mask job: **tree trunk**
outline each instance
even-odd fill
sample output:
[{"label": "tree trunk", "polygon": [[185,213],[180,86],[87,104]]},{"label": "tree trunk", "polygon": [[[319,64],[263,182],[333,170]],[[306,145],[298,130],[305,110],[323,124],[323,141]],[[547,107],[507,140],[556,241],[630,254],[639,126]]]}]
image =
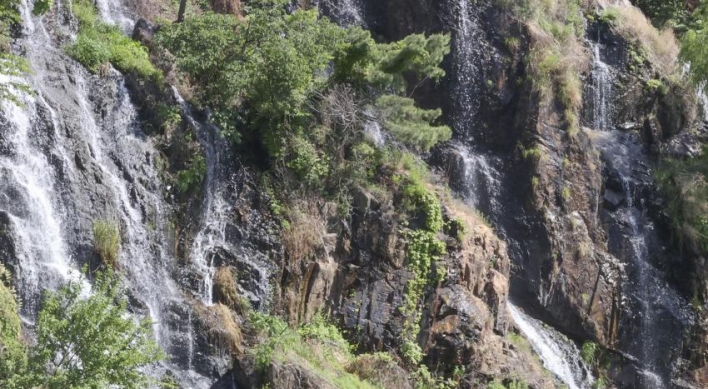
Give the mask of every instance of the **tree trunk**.
[{"label": "tree trunk", "polygon": [[180,0],[180,3],[178,13],[177,22],[180,23],[184,21],[184,16],[186,9],[186,4],[187,0]]}]

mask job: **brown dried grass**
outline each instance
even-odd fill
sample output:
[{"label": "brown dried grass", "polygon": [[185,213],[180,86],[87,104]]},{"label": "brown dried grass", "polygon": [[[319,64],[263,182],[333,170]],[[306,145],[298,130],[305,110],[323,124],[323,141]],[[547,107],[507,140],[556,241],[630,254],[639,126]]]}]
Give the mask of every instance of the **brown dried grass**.
[{"label": "brown dried grass", "polygon": [[613,25],[612,30],[626,39],[630,42],[637,44],[643,51],[647,58],[653,65],[657,69],[665,76],[673,75],[678,72],[679,68],[678,57],[680,50],[674,32],[669,27],[663,30],[659,30],[653,26],[650,20],[643,14],[641,10],[633,6],[618,6],[611,9],[618,11],[619,19]]},{"label": "brown dried grass", "polygon": [[321,213],[317,205],[319,203],[314,199],[309,199],[309,201],[301,201],[290,207],[289,214],[290,225],[283,230],[283,242],[286,252],[289,256],[290,260],[294,262],[313,257],[316,253],[318,248],[322,247],[322,238],[326,231],[326,222],[325,218]]}]

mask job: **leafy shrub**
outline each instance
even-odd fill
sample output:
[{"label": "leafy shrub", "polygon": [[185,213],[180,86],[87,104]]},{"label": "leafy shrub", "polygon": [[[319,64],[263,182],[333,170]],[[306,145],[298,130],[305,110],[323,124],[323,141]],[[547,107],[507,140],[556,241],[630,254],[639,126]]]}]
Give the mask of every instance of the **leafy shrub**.
[{"label": "leafy shrub", "polygon": [[666,213],[670,216],[674,238],[683,246],[695,252],[708,252],[708,199],[708,158],[705,150],[700,157],[684,160],[664,160],[662,164],[655,172],[656,179],[661,187],[667,201]]},{"label": "leafy shrub", "polygon": [[99,255],[104,265],[116,269],[119,267],[120,242],[120,235],[118,227],[115,223],[105,220],[98,220],[93,222],[93,240],[94,252]]},{"label": "leafy shrub", "polygon": [[582,346],[581,355],[582,358],[585,363],[590,366],[595,366],[597,362],[598,345],[595,343],[590,341],[586,341]]},{"label": "leafy shrub", "polygon": [[67,53],[94,73],[98,72],[101,66],[109,62],[122,72],[134,72],[145,78],[160,80],[163,75],[151,63],[147,49],[137,42],[124,35],[118,26],[109,25],[99,21],[95,9],[91,3],[86,0],[79,0],[74,4],[73,11],[79,22],[80,26],[76,41],[67,47]]},{"label": "leafy shrub", "polygon": [[[98,273],[90,294],[78,283],[71,283],[63,287],[57,292],[46,292],[36,323],[36,344],[26,348],[16,342],[7,342],[19,327],[19,319],[14,311],[17,305],[6,299],[5,287],[0,285],[0,340],[4,343],[0,351],[0,387],[11,389],[42,388],[97,388],[118,387],[126,389],[141,389],[149,386],[153,381],[145,372],[146,367],[164,358],[164,354],[152,339],[150,320],[135,321],[128,312],[121,288],[113,272]],[[7,327],[7,314],[16,316]]]},{"label": "leafy shrub", "polygon": [[78,35],[75,43],[68,47],[67,51],[70,56],[82,64],[94,73],[98,72],[101,65],[109,62],[111,55],[110,49],[108,45],[98,33],[97,35],[93,29],[89,32],[84,32]]},{"label": "leafy shrub", "polygon": [[[0,384],[5,383],[9,383],[11,379],[24,370],[27,365],[27,357],[25,347],[22,342],[22,331],[20,318],[18,314],[18,305],[13,290],[5,286],[5,283],[9,281],[10,275],[0,263]],[[14,388],[10,385],[8,385],[10,389]]]},{"label": "leafy shrub", "polygon": [[194,152],[187,164],[186,168],[181,170],[176,173],[176,182],[175,182],[177,190],[182,194],[192,193],[198,189],[206,176],[206,161],[204,155],[199,152]]},{"label": "leafy shrub", "polygon": [[697,84],[705,83],[708,79],[708,49],[705,43],[708,39],[708,2],[702,1],[692,17],[692,27],[683,35],[680,55],[684,62],[690,63],[692,77]]}]

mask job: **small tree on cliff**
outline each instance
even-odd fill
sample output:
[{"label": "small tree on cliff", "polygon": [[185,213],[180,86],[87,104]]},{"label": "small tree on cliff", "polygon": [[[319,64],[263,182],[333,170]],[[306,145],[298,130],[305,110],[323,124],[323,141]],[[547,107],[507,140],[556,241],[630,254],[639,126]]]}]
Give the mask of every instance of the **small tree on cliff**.
[{"label": "small tree on cliff", "polygon": [[[152,380],[142,372],[142,368],[163,358],[163,353],[151,337],[151,327],[149,321],[136,322],[128,313],[125,299],[118,297],[121,289],[116,277],[110,272],[99,274],[88,298],[80,283],[71,282],[57,292],[48,292],[45,296],[36,324],[37,344],[29,349],[26,355],[9,355],[19,362],[10,364],[13,368],[12,373],[0,377],[0,387],[21,389],[30,388],[58,389],[99,388],[141,389],[150,386]],[[28,363],[22,362],[28,357]]]}]

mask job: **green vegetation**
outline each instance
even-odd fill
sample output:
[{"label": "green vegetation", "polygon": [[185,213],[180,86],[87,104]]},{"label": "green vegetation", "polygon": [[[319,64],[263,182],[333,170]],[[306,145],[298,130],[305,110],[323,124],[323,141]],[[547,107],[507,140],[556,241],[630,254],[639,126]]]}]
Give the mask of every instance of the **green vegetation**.
[{"label": "green vegetation", "polygon": [[[21,322],[18,313],[18,307],[13,290],[4,285],[10,281],[10,275],[0,263],[0,384],[8,382],[19,372],[27,367],[27,357],[21,331]],[[8,385],[7,389],[14,389],[13,386]]]},{"label": "green vegetation", "polygon": [[129,38],[116,26],[103,23],[99,18],[93,2],[86,0],[76,0],[73,4],[73,12],[79,22],[79,32],[75,42],[66,48],[67,53],[94,73],[101,72],[101,68],[109,62],[119,70],[123,72],[134,72],[143,77],[158,80],[162,78],[162,73],[155,68],[151,62],[146,48],[139,43]]},{"label": "green vegetation", "polygon": [[681,54],[682,61],[683,60],[691,65],[691,73],[696,84],[702,84],[708,81],[708,48],[706,44],[708,40],[708,1],[702,1],[697,9],[692,16],[691,28],[685,33],[682,39]]},{"label": "green vegetation", "polygon": [[598,358],[598,346],[595,342],[587,341],[582,345],[581,356],[585,363],[590,366],[595,366],[597,362]]},{"label": "green vegetation", "polygon": [[563,107],[563,118],[570,136],[579,130],[579,111],[582,105],[582,84],[579,76],[588,65],[588,55],[583,45],[584,29],[584,21],[580,1],[576,0],[553,1],[533,0],[514,1],[508,0],[496,0],[498,5],[510,8],[517,18],[527,24],[531,37],[531,49],[526,62],[527,71],[535,92],[539,94],[542,105],[549,106],[558,101]]},{"label": "green vegetation", "polygon": [[17,306],[11,293],[4,286],[0,286],[0,341],[5,346],[0,353],[3,357],[0,361],[0,386],[10,389],[51,388],[95,388],[116,387],[128,389],[141,389],[149,386],[152,382],[143,372],[144,367],[163,358],[163,353],[151,339],[151,326],[149,321],[136,322],[128,313],[117,278],[110,271],[98,275],[89,297],[79,283],[71,283],[56,292],[48,292],[44,297],[41,310],[36,322],[36,345],[29,347],[22,344],[19,335],[19,319],[16,313]]},{"label": "green vegetation", "polygon": [[705,179],[708,174],[708,157],[704,151],[703,155],[696,158],[684,160],[665,160],[656,171],[655,176],[663,191],[667,202],[667,212],[671,217],[674,236],[681,245],[695,252],[704,252],[708,250],[708,184]]},{"label": "green vegetation", "polygon": [[10,42],[12,38],[12,28],[20,23],[21,19],[18,8],[19,4],[19,0],[5,0],[0,3],[0,75],[8,76],[10,80],[0,82],[0,102],[6,100],[19,104],[16,92],[28,92],[29,89],[25,83],[15,79],[19,77],[30,71],[29,65],[26,60],[10,53]]},{"label": "green vegetation", "polygon": [[33,14],[36,15],[43,15],[47,13],[51,8],[53,4],[53,0],[38,0],[34,2]]},{"label": "green vegetation", "polygon": [[[316,316],[311,323],[302,326],[296,329],[291,329],[285,322],[278,318],[258,313],[252,312],[250,318],[250,323],[258,333],[261,342],[253,351],[258,369],[265,370],[271,367],[273,363],[286,364],[295,364],[337,388],[352,389],[373,389],[378,387],[376,382],[369,382],[348,371],[347,366],[356,362],[357,358],[353,354],[349,345],[336,327],[330,324],[321,316]],[[355,372],[358,369],[349,369]]]},{"label": "green vegetation", "polygon": [[689,9],[686,0],[633,0],[632,2],[642,10],[654,23],[658,27],[663,27],[667,26],[679,29],[685,28],[684,24],[686,23],[689,16]]},{"label": "green vegetation", "polygon": [[[157,43],[171,52],[177,59],[177,63],[197,91],[195,100],[214,109],[215,123],[234,140],[255,140],[265,145],[271,156],[279,159],[287,154],[288,140],[300,136],[302,142],[316,143],[308,138],[316,121],[312,107],[317,105],[334,85],[347,83],[354,86],[357,100],[365,98],[356,91],[370,92],[370,88],[402,92],[405,88],[404,74],[437,79],[444,74],[438,66],[448,49],[449,37],[440,35],[429,36],[412,35],[399,42],[384,44],[375,43],[368,32],[359,28],[343,29],[323,18],[319,18],[316,10],[298,10],[287,14],[284,0],[258,0],[250,3],[243,21],[232,15],[205,14],[186,18],[184,22],[165,26],[157,36]],[[449,138],[449,131],[429,125],[439,114],[435,111],[416,110],[410,100],[389,98],[380,101],[389,123],[401,135],[404,142],[411,142],[426,149],[437,141]],[[433,132],[415,135],[399,126],[404,123],[417,125],[416,130]],[[333,72],[328,77],[325,68],[334,64]],[[375,102],[368,99],[361,104]]]},{"label": "green vegetation", "polygon": [[446,126],[435,126],[430,124],[438,119],[442,113],[440,109],[432,110],[425,110],[416,107],[413,99],[408,98],[395,95],[385,95],[377,98],[376,105],[380,111],[381,118],[384,125],[399,141],[415,150],[427,151],[436,144],[449,139],[452,133],[450,128]]},{"label": "green vegetation", "polygon": [[93,222],[93,242],[94,252],[99,255],[104,265],[115,269],[119,269],[120,239],[120,232],[116,223],[106,220],[98,220]]}]

